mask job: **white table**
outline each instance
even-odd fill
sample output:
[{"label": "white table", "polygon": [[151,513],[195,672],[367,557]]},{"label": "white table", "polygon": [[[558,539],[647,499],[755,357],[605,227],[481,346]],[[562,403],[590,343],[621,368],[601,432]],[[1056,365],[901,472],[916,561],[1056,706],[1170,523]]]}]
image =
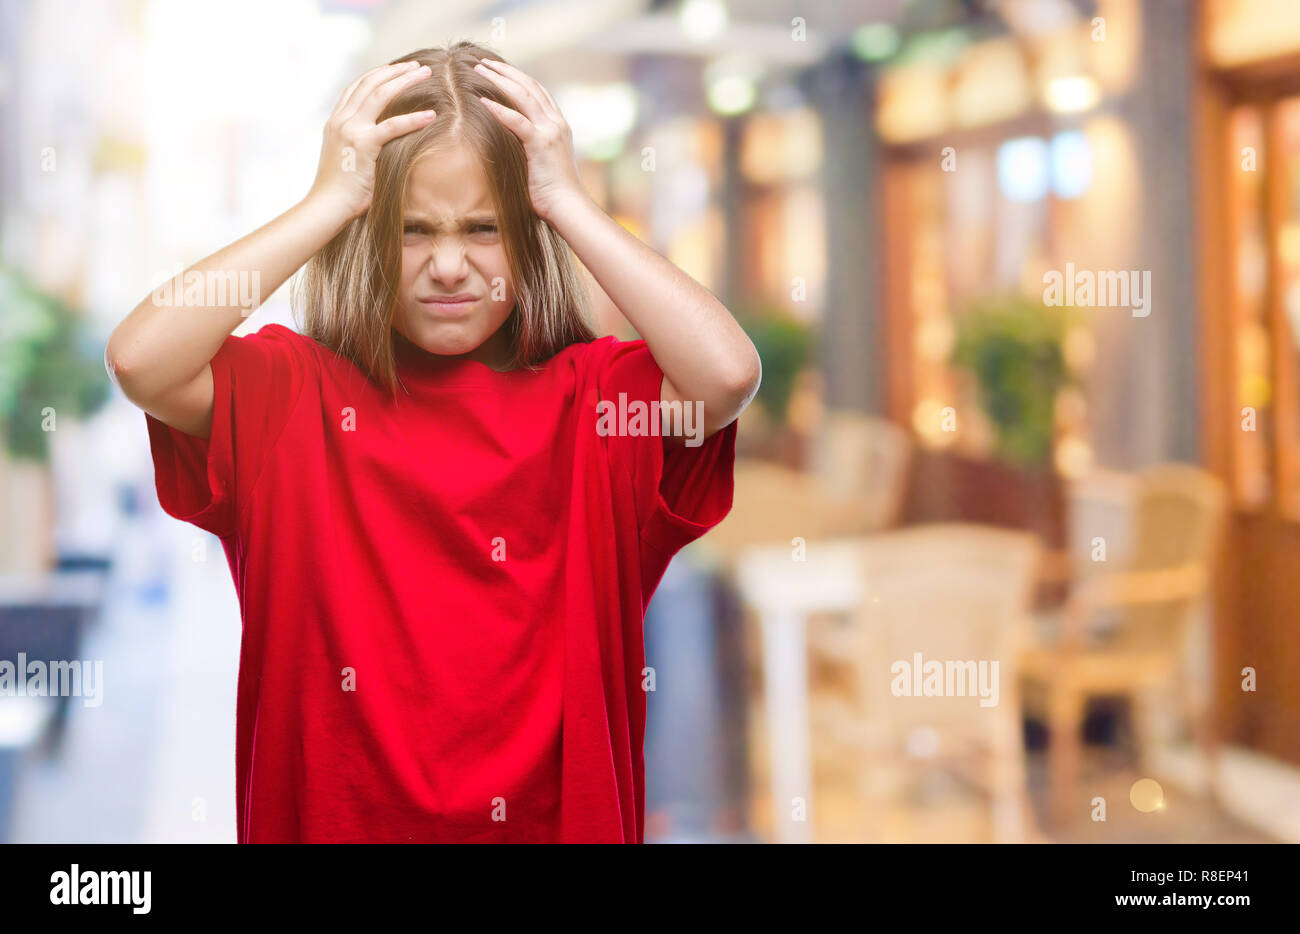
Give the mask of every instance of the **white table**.
[{"label": "white table", "polygon": [[[811,843],[813,814],[812,762],[808,696],[806,620],[810,614],[852,611],[861,601],[864,591],[861,539],[840,539],[808,543],[802,560],[795,560],[793,546],[762,546],[746,549],[738,556],[736,580],[743,600],[757,612],[762,630],[762,648],[770,763],[773,831],[777,843]],[[804,801],[802,820],[796,816],[797,798]]]}]

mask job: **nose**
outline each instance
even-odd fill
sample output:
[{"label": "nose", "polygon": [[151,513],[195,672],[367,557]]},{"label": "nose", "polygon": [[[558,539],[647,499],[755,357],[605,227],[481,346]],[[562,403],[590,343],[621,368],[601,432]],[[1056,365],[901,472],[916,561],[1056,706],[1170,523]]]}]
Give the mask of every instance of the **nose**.
[{"label": "nose", "polygon": [[454,284],[463,280],[468,274],[468,265],[465,246],[461,239],[456,237],[443,237],[436,240],[431,249],[428,265],[431,277],[445,285]]}]

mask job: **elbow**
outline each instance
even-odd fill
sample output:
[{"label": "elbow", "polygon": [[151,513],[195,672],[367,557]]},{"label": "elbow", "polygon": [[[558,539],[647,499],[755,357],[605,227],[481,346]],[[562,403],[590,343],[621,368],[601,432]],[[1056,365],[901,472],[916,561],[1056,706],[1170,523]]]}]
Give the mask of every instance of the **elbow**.
[{"label": "elbow", "polygon": [[104,365],[110,379],[130,401],[140,406],[144,395],[136,365],[121,335],[115,330],[106,345],[104,355]]},{"label": "elbow", "polygon": [[112,382],[122,388],[122,378],[126,370],[124,358],[118,344],[116,331],[111,336],[105,347],[103,359],[106,371]]},{"label": "elbow", "polygon": [[715,387],[714,394],[705,403],[706,410],[717,412],[725,412],[728,416],[718,424],[724,426],[739,417],[749,405],[756,393],[761,380],[761,367],[756,354],[752,363],[729,370]]},{"label": "elbow", "polygon": [[104,354],[104,365],[110,379],[125,392],[125,385],[129,372],[122,340],[117,331],[114,331],[106,344]]},{"label": "elbow", "polygon": [[740,408],[746,407],[756,394],[761,382],[762,371],[760,358],[755,350],[744,365],[735,368],[727,381],[728,392],[739,401]]}]

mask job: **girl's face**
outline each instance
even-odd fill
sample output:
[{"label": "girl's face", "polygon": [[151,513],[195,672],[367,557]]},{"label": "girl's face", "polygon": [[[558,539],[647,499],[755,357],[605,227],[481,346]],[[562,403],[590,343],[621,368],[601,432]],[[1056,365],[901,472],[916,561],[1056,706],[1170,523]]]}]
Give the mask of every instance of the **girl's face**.
[{"label": "girl's face", "polygon": [[508,333],[502,326],[514,307],[515,299],[498,221],[480,160],[466,145],[455,143],[419,158],[412,170],[405,196],[401,279],[393,327],[412,343],[433,354],[473,358],[495,369],[506,369],[510,356]]}]

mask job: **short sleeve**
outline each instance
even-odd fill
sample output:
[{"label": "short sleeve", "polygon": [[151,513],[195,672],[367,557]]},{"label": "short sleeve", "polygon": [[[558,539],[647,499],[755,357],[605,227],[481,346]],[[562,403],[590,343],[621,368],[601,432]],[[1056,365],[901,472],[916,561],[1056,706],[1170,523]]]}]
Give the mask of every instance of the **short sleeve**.
[{"label": "short sleeve", "polygon": [[[653,434],[629,430],[610,440],[611,459],[626,469],[631,481],[642,541],[669,557],[719,523],[729,512],[733,503],[736,421],[696,444],[689,439],[693,425],[700,425],[693,412],[681,422],[688,436],[688,444],[665,447],[658,420],[645,419],[656,426]],[[635,407],[646,413],[657,411],[661,399],[663,374],[644,341],[618,341],[611,338],[603,353],[596,354],[598,398],[612,402],[611,417],[624,405],[629,411],[628,425],[634,424]]]},{"label": "short sleeve", "polygon": [[213,380],[214,404],[210,438],[190,436],[145,413],[159,503],[167,514],[224,538],[234,534],[239,515],[254,487],[269,454],[283,430],[301,392],[309,364],[299,342],[305,339],[279,324],[271,324],[246,337],[229,336],[210,362]]}]

